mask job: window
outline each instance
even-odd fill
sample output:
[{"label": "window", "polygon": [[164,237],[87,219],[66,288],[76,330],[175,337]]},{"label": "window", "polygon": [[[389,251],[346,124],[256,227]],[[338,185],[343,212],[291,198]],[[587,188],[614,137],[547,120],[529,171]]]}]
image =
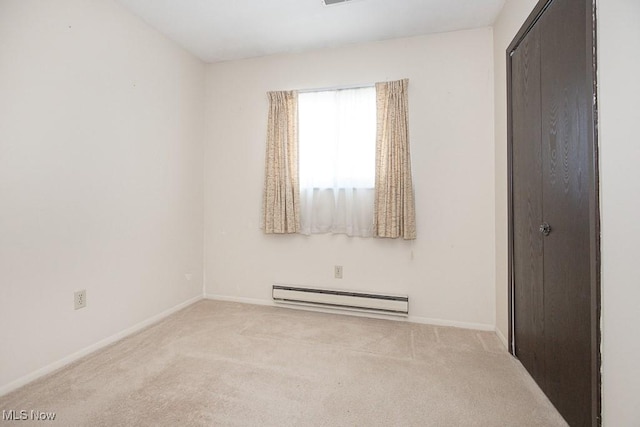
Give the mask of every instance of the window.
[{"label": "window", "polygon": [[301,188],[373,188],[375,179],[376,109],[376,96],[375,87],[300,93],[298,101],[299,123],[299,171]]},{"label": "window", "polygon": [[416,239],[414,194],[412,182],[408,126],[408,79],[376,83],[375,87],[309,92],[286,91],[268,92],[269,104],[261,228],[268,234],[303,233],[342,233],[352,236]]},{"label": "window", "polygon": [[376,89],[372,87],[298,93],[299,166],[301,217],[302,233],[344,233],[349,235],[366,237],[372,235],[375,176],[376,132]]}]

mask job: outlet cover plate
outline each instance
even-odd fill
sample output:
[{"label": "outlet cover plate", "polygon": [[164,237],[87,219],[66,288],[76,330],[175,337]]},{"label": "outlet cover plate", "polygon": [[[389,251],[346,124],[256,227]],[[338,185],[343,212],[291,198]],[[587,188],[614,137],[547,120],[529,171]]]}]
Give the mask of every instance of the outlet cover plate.
[{"label": "outlet cover plate", "polygon": [[79,290],[81,291],[76,291],[74,294],[74,309],[77,310],[86,307],[86,290]]}]

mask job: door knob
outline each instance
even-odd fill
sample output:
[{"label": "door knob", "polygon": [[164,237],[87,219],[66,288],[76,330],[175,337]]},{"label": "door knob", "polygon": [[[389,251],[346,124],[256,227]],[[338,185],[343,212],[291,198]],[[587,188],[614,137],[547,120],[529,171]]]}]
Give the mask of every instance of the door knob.
[{"label": "door knob", "polygon": [[551,231],[551,226],[547,223],[545,222],[540,225],[539,230],[544,236],[548,236],[549,235]]}]

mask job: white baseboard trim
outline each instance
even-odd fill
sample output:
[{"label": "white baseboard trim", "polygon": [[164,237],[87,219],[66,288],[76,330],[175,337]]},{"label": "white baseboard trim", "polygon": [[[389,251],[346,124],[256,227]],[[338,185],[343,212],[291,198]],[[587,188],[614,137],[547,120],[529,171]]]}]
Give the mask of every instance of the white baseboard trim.
[{"label": "white baseboard trim", "polygon": [[44,376],[58,370],[79,359],[141,330],[190,305],[204,298],[199,295],[164,311],[120,332],[108,337],[39,369],[7,384],[0,387],[0,397]]},{"label": "white baseboard trim", "polygon": [[408,319],[411,322],[415,323],[432,325],[437,326],[441,326],[461,328],[466,329],[486,331],[495,331],[495,325],[481,323],[467,322],[456,321],[440,319],[420,317],[421,316],[412,316],[410,315]]},{"label": "white baseboard trim", "polygon": [[509,347],[507,338],[505,337],[500,329],[496,327],[495,330],[495,332],[498,337],[503,344],[508,351],[509,349]]},{"label": "white baseboard trim", "polygon": [[444,326],[486,331],[496,331],[495,325],[478,323],[453,321],[448,320],[428,318],[417,316],[399,316],[371,313],[366,313],[355,311],[308,306],[307,305],[277,304],[270,300],[266,300],[241,297],[225,296],[213,294],[205,294],[206,299],[259,305],[274,306],[293,309],[347,315],[361,317],[367,317],[399,321],[406,321],[414,323],[438,326]]},{"label": "white baseboard trim", "polygon": [[222,301],[231,302],[244,303],[249,304],[256,305],[277,306],[272,300],[265,300],[252,298],[242,297],[226,296],[214,294],[205,294],[204,297],[206,299]]},{"label": "white baseboard trim", "polygon": [[401,321],[407,321],[407,316],[398,316],[375,313],[369,313],[360,311],[344,309],[334,309],[326,307],[315,306],[306,304],[299,304],[277,303],[272,300],[265,300],[242,297],[234,297],[211,294],[205,295],[206,299],[231,302],[267,306],[296,310],[309,311],[332,314],[338,314],[359,317],[365,317]]}]

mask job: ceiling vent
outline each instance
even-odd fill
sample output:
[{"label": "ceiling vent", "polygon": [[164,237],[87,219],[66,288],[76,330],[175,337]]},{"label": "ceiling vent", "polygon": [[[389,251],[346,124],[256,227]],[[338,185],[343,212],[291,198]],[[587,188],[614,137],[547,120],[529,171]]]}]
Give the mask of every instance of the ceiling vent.
[{"label": "ceiling vent", "polygon": [[329,6],[332,5],[343,3],[345,3],[350,1],[352,0],[323,0],[325,5]]}]

